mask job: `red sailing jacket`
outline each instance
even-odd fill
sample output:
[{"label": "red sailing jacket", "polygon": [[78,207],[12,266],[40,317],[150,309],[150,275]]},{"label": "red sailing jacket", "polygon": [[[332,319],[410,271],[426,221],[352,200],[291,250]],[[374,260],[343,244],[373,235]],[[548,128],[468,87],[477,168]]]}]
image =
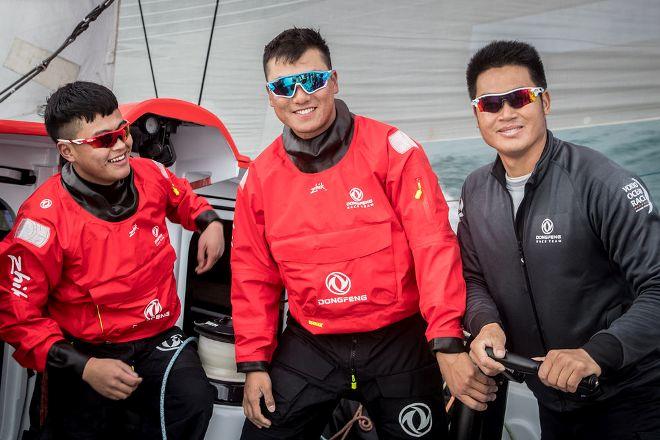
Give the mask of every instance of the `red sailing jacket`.
[{"label": "red sailing jacket", "polygon": [[305,174],[297,169],[285,152],[281,136],[252,163],[238,190],[231,259],[232,269],[232,302],[236,341],[237,362],[270,361],[275,348],[278,322],[278,306],[283,286],[287,290],[291,315],[314,335],[370,331],[386,326],[420,311],[428,323],[427,338],[462,337],[460,321],[465,309],[465,288],[457,241],[448,221],[448,209],[437,180],[421,147],[397,128],[360,116],[355,116],[353,139],[345,156],[336,165],[319,173]]},{"label": "red sailing jacket", "polygon": [[131,158],[130,162],[138,195],[139,204],[135,214],[121,222],[108,222],[95,217],[76,202],[61,183],[60,174],[51,177],[21,206],[13,229],[0,246],[0,337],[16,348],[14,356],[23,367],[44,371],[49,349],[54,342],[64,339],[63,332],[79,339],[91,342],[124,342],[153,336],[174,325],[180,312],[173,267],[176,256],[169,239],[165,218],[191,230],[196,229],[195,218],[204,211],[212,209],[204,199],[196,195],[186,180],[177,178],[160,164],[147,159]]}]

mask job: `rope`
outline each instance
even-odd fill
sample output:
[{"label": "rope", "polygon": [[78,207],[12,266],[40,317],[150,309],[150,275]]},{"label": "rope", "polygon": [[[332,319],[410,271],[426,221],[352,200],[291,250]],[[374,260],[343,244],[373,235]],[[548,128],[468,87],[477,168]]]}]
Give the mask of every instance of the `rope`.
[{"label": "rope", "polygon": [[0,93],[0,104],[19,89],[29,82],[35,77],[47,69],[51,61],[55,58],[68,46],[75,41],[77,37],[86,31],[89,27],[90,23],[96,20],[104,10],[106,10],[115,0],[105,0],[96,7],[80,22],[76,26],[69,36],[60,47],[53,52],[50,56],[43,60],[32,69],[5,88]]},{"label": "rope", "polygon": [[371,420],[366,416],[362,415],[364,405],[360,404],[357,409],[352,419],[347,422],[345,426],[330,438],[330,440],[345,440],[356,421],[360,429],[365,432],[370,432],[373,428],[373,424]]},{"label": "rope", "polygon": [[199,96],[198,101],[198,105],[201,105],[202,96],[205,82],[206,75],[210,54],[211,47],[213,39],[214,32],[217,15],[218,10],[219,6],[219,0],[216,0],[215,10],[214,12],[212,24],[209,41],[207,49],[205,64],[203,74]]},{"label": "rope", "polygon": [[155,97],[158,98],[158,94],[156,84],[155,76],[153,68],[152,59],[150,52],[150,48],[149,46],[145,23],[142,9],[141,0],[138,0],[140,14],[143,30],[148,57],[151,73],[153,85],[154,89]]},{"label": "rope", "polygon": [[162,439],[167,440],[164,405],[166,386],[168,377],[171,370],[175,362],[179,355],[188,343],[197,341],[197,338],[193,337],[190,337],[185,340],[181,346],[177,349],[169,362],[164,374],[161,386],[160,397],[160,420]]}]

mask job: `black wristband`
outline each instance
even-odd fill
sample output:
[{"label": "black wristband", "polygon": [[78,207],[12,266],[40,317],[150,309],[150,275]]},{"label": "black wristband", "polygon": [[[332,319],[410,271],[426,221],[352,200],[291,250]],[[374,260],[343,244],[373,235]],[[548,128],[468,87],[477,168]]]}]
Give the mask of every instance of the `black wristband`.
[{"label": "black wristband", "polygon": [[268,371],[268,363],[265,361],[252,361],[250,362],[243,362],[237,363],[237,371],[243,373],[258,371]]},{"label": "black wristband", "polygon": [[221,220],[217,213],[212,209],[200,213],[195,220],[195,223],[199,231],[199,232],[203,232],[212,222],[216,221],[220,222]]},{"label": "black wristband", "polygon": [[442,338],[435,338],[429,341],[429,347],[433,353],[439,352],[444,353],[462,353],[466,351],[465,345],[463,339],[459,338],[449,337],[444,337]]},{"label": "black wristband", "polygon": [[51,368],[64,369],[68,369],[74,372],[82,378],[84,369],[90,357],[80,352],[69,343],[63,340],[57,342],[52,345],[48,353],[47,360],[47,366]]}]

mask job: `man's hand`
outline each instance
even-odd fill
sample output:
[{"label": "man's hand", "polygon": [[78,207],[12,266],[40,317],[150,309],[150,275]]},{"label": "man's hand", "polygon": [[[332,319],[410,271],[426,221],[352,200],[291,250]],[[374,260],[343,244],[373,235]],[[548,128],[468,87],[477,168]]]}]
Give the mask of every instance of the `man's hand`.
[{"label": "man's hand", "polygon": [[198,274],[204,273],[213,267],[213,266],[223,254],[225,249],[224,236],[222,223],[218,221],[214,221],[209,224],[201,235],[198,242],[198,247],[197,258],[198,264],[195,271]]},{"label": "man's hand", "polygon": [[585,350],[581,349],[563,349],[559,350],[550,350],[544,358],[534,358],[542,362],[538,372],[538,376],[544,385],[566,392],[575,393],[580,382],[584,378],[594,374],[600,377],[601,369]]},{"label": "man's hand", "polygon": [[260,400],[263,395],[265,403],[268,410],[272,413],[275,409],[275,404],[272,392],[272,386],[270,377],[267,372],[259,371],[247,372],[244,390],[243,405],[245,416],[255,425],[259,428],[267,428],[271,426],[271,421],[266,418],[262,413],[260,407]]},{"label": "man's hand", "polygon": [[122,400],[128,398],[143,380],[133,370],[130,366],[123,362],[115,359],[95,358],[90,358],[85,365],[83,372],[82,379],[90,385],[93,389],[106,398],[114,400]]},{"label": "man's hand", "polygon": [[448,354],[438,352],[436,355],[443,377],[452,395],[454,396],[471,409],[482,411],[487,408],[487,402],[495,400],[497,389],[495,381],[481,373],[478,368],[474,365],[467,353]]},{"label": "man's hand", "polygon": [[506,370],[503,365],[490,358],[485,351],[486,347],[492,347],[495,357],[502,358],[506,355],[505,347],[506,337],[500,325],[496,323],[484,325],[476,338],[472,342],[470,346],[470,357],[483,373],[489,376],[494,376]]}]

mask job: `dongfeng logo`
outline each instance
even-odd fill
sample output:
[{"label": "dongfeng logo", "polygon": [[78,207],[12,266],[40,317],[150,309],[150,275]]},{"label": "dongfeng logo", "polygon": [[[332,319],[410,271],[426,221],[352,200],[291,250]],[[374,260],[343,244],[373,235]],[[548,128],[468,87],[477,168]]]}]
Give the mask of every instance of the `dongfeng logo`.
[{"label": "dongfeng logo", "polygon": [[162,313],[163,309],[158,299],[153,299],[155,300],[150,301],[146,307],[144,311],[144,315],[147,320],[159,319],[169,317],[170,313],[169,311]]},{"label": "dongfeng logo", "polygon": [[346,203],[347,210],[348,209],[365,208],[369,208],[374,206],[374,202],[372,198],[364,200],[364,194],[362,190],[358,187],[354,187],[349,190],[349,195],[352,200]]},{"label": "dongfeng logo", "polygon": [[552,221],[547,218],[542,222],[541,227],[543,234],[548,235],[552,233],[554,229],[554,225]]},{"label": "dongfeng logo", "polygon": [[[546,217],[541,223],[541,234],[535,236],[536,244],[543,244],[562,243],[562,234],[553,233],[555,229],[555,226],[552,220]],[[560,230],[561,228],[561,222],[560,224]]]},{"label": "dongfeng logo", "polygon": [[182,334],[176,334],[163,341],[160,345],[156,347],[159,351],[169,351],[176,350],[182,343]]},{"label": "dongfeng logo", "polygon": [[351,287],[351,281],[349,277],[345,274],[341,272],[332,272],[326,277],[325,284],[327,289],[332,293],[336,295],[345,295],[350,291]]},{"label": "dongfeng logo", "polygon": [[432,419],[430,407],[423,403],[413,403],[403,408],[399,415],[399,422],[401,427],[405,433],[412,437],[422,437],[430,431],[432,427]]},{"label": "dongfeng logo", "polygon": [[364,196],[363,192],[360,188],[354,187],[356,188],[352,188],[349,192],[350,197],[356,202],[361,202]]},{"label": "dongfeng logo", "polygon": [[43,199],[40,203],[40,207],[43,209],[47,209],[51,207],[52,205],[52,200],[47,198],[45,199]]},{"label": "dongfeng logo", "polygon": [[157,247],[158,246],[164,241],[165,237],[160,231],[158,226],[154,226],[152,229],[152,233],[155,238],[154,243]]}]

